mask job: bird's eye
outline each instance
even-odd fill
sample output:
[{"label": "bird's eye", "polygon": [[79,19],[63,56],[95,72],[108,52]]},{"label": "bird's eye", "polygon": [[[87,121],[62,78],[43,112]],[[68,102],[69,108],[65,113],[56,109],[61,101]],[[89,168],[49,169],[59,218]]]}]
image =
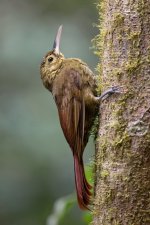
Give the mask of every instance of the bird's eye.
[{"label": "bird's eye", "polygon": [[53,57],[49,57],[48,60],[48,62],[52,62],[53,61]]}]

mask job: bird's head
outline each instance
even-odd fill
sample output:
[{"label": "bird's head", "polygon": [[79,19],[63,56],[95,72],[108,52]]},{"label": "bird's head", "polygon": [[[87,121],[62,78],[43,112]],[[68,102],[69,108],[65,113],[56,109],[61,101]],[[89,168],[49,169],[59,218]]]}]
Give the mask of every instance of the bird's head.
[{"label": "bird's head", "polygon": [[56,36],[55,41],[54,39],[53,49],[46,54],[41,63],[40,70],[41,75],[41,79],[42,79],[45,86],[49,89],[49,88],[51,85],[51,83],[55,77],[57,72],[58,72],[61,66],[64,59],[64,57],[62,53],[60,51],[60,42],[62,30],[62,25],[61,25],[58,30]]}]

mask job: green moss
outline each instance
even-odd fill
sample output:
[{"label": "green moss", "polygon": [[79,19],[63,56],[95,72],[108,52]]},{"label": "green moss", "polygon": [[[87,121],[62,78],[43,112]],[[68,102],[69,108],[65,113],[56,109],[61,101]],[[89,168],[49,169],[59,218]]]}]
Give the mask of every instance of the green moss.
[{"label": "green moss", "polygon": [[99,14],[99,24],[97,26],[99,30],[100,34],[99,34],[92,40],[92,44],[94,45],[92,45],[95,50],[94,53],[99,56],[103,47],[103,42],[104,38],[107,34],[107,31],[104,29],[102,29],[103,20],[103,16],[105,12],[105,1],[102,0],[98,5],[97,3],[97,7]]},{"label": "green moss", "polygon": [[96,140],[99,126],[99,118],[97,115],[96,117],[93,124],[92,128],[90,132],[90,135],[93,136],[94,140]]},{"label": "green moss", "polygon": [[113,23],[114,28],[119,27],[124,23],[124,15],[120,13],[114,13],[113,18],[114,16]]},{"label": "green moss", "polygon": [[105,157],[105,152],[107,148],[108,144],[108,142],[107,138],[103,137],[102,139],[102,137],[98,140],[99,146],[97,147],[101,149],[102,150],[98,152],[97,156],[96,165],[99,166],[101,165]]},{"label": "green moss", "polygon": [[106,178],[109,174],[109,171],[107,170],[102,170],[100,174],[102,178]]},{"label": "green moss", "polygon": [[128,32],[128,40],[135,40],[139,41],[139,37],[141,33],[140,31],[134,32],[136,31],[130,31],[132,32]]},{"label": "green moss", "polygon": [[131,137],[128,135],[126,131],[123,133],[121,131],[121,136],[119,132],[118,134],[114,140],[112,144],[113,147],[119,149],[123,147],[126,149],[126,148],[130,146],[131,141]]},{"label": "green moss", "polygon": [[139,59],[132,59],[128,61],[127,61],[125,65],[125,70],[126,70],[128,74],[132,74],[139,66]]}]

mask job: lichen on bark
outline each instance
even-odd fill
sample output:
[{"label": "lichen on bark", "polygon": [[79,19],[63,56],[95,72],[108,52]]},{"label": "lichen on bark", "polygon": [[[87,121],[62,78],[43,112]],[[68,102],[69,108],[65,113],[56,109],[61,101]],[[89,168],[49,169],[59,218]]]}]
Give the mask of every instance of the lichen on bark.
[{"label": "lichen on bark", "polygon": [[101,104],[100,109],[100,124],[98,139],[96,158],[96,180],[94,204],[93,215],[93,225],[146,225],[150,224],[150,14],[149,16],[150,8],[149,0],[101,0],[98,7],[100,18],[100,35],[96,37],[97,51],[100,58],[100,62],[97,69],[99,73],[99,89],[105,90],[108,86],[116,85],[123,86],[127,93],[112,96]]}]

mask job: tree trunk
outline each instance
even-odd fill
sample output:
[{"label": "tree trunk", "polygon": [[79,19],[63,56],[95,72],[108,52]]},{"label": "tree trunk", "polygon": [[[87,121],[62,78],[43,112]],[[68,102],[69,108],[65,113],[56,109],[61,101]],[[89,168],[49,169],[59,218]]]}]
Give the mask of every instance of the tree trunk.
[{"label": "tree trunk", "polygon": [[94,214],[93,225],[150,225],[150,4],[149,0],[100,0],[99,11],[100,17],[100,34],[97,40],[97,45],[100,50],[100,58],[101,62],[98,67],[100,74],[100,88],[105,89],[109,86],[118,85],[123,87],[127,92],[123,94],[116,94],[105,100],[100,107],[100,124],[96,158],[96,179],[94,205],[93,216]]}]

